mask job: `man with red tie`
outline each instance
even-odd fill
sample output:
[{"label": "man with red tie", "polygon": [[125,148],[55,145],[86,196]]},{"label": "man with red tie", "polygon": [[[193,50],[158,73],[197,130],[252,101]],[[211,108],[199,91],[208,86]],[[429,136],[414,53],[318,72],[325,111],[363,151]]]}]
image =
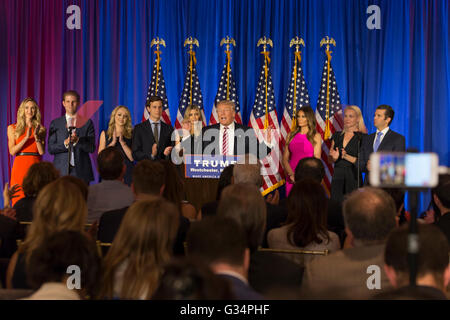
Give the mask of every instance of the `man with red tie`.
[{"label": "man with red tie", "polygon": [[219,123],[212,125],[203,128],[202,132],[203,144],[203,155],[227,155],[231,156],[235,155],[254,154],[260,159],[264,158],[270,151],[270,135],[269,135],[267,144],[263,143],[259,143],[252,128],[239,124],[235,122],[235,106],[234,102],[227,100],[219,101],[216,107]]}]

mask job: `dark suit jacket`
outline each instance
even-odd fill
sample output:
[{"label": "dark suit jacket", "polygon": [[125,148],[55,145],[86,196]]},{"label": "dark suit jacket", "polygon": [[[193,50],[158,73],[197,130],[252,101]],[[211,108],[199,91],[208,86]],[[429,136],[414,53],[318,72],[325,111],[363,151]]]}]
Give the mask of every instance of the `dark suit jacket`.
[{"label": "dark suit jacket", "polygon": [[[405,143],[405,138],[404,136],[389,129],[379,146],[377,151],[398,152],[405,152],[406,148]],[[367,162],[370,158],[371,153],[374,153],[373,146],[376,134],[376,132],[371,134],[364,137],[362,143],[360,158],[360,168],[361,172],[368,173],[367,166]],[[368,176],[366,174],[364,184],[368,185]]]},{"label": "dark suit jacket", "polygon": [[[76,176],[88,183],[94,180],[94,177],[89,153],[93,153],[95,149],[95,132],[93,122],[89,119],[82,128],[76,128],[76,133],[79,138],[79,140],[74,147],[74,156]],[[54,155],[54,166],[60,171],[61,175],[69,175],[69,157],[68,150],[64,145],[64,140],[68,138],[69,134],[65,115],[61,117],[53,120],[50,125],[48,143],[48,149],[50,154]]]},{"label": "dark suit jacket", "polygon": [[219,276],[225,279],[230,283],[232,290],[234,296],[236,300],[263,300],[264,298],[260,294],[253,290],[250,286],[245,283],[240,279],[231,275],[225,274],[219,274]]},{"label": "dark suit jacket", "polygon": [[[148,159],[152,160],[151,156],[152,152],[152,147],[155,142],[152,127],[148,119],[147,120],[135,126],[133,131],[132,144],[132,152],[133,158],[137,161]],[[172,136],[173,128],[162,121],[160,121],[161,126],[159,135],[159,139],[157,149],[157,154],[155,160],[167,159],[170,158],[170,154],[168,157],[164,156],[164,151],[167,147],[175,145],[171,138]]]},{"label": "dark suit jacket", "polygon": [[[272,150],[264,143],[259,143],[254,131],[252,128],[239,124],[235,123],[234,138],[234,148],[233,155],[243,155],[251,153],[258,157],[259,159],[263,159]],[[220,154],[220,143],[219,139],[220,133],[220,123],[212,125],[203,128],[202,131],[203,153],[210,155]]]},{"label": "dark suit jacket", "polygon": [[[101,216],[98,229],[97,237],[99,241],[107,243],[112,243],[119,228],[123,218],[125,214],[129,207],[123,208],[106,212]],[[174,255],[184,255],[184,244],[190,224],[189,220],[181,215],[178,229],[173,249]]]},{"label": "dark suit jacket", "polygon": [[249,281],[250,286],[260,293],[264,295],[270,294],[272,290],[286,289],[287,290],[300,290],[303,276],[304,268],[282,256],[276,253],[259,251],[252,253],[250,258]]},{"label": "dark suit jacket", "polygon": [[14,220],[10,218],[0,214],[0,258],[10,258],[17,249],[16,240],[19,239],[19,224]]},{"label": "dark suit jacket", "polygon": [[[336,251],[327,256],[316,256],[306,267],[303,282],[303,289],[307,299],[370,299],[375,295],[383,291],[392,289],[383,267],[384,263],[384,244],[362,246]],[[381,289],[371,290],[367,288],[367,280],[372,275],[367,273],[368,267],[374,265],[379,266]]]},{"label": "dark suit jacket", "polygon": [[436,223],[435,223],[441,230],[447,238],[450,245],[450,213],[445,213],[447,214],[442,215]]}]

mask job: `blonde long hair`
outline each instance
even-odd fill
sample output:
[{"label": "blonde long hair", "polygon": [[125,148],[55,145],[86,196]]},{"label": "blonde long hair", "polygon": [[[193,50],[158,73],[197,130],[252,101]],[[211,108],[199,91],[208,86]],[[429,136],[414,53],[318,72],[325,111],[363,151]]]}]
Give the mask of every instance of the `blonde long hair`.
[{"label": "blonde long hair", "polygon": [[[35,109],[36,111],[34,116],[32,120],[32,127],[35,128],[39,124],[41,124],[41,114],[38,106],[36,101],[32,98],[28,97],[23,100],[19,106],[17,113],[15,131],[15,139],[18,139],[25,131],[26,126],[25,117],[25,104],[29,102],[33,102],[35,105]],[[42,133],[44,129],[45,128],[41,127],[38,134],[42,134]]]},{"label": "blonde long hair", "polygon": [[38,194],[33,209],[33,222],[30,227],[24,242],[18,252],[26,254],[26,261],[28,261],[33,251],[37,248],[50,236],[55,232],[68,230],[83,232],[87,214],[87,208],[86,201],[83,197],[79,187],[63,178],[59,178],[45,186]]},{"label": "blonde long hair", "polygon": [[[315,117],[314,112],[310,106],[304,105],[306,106],[302,106],[297,112],[296,115],[297,117],[300,112],[304,113],[307,120],[308,126],[307,140],[314,146],[315,145],[315,141],[314,139],[317,133],[316,128],[316,122],[317,124]],[[298,123],[297,118],[296,120],[296,125],[294,129],[290,132],[287,138],[286,144],[286,148],[292,140],[296,134],[300,132],[301,128]]]},{"label": "blonde long hair", "polygon": [[[345,108],[344,112],[344,114],[347,109],[352,110],[356,113],[358,120],[357,127],[358,125],[358,131],[363,133],[367,133],[367,129],[364,122],[364,117],[363,119],[362,113],[359,107],[355,105],[349,105]],[[346,133],[345,132],[345,126],[343,130],[342,129],[342,134]]]},{"label": "blonde long hair", "polygon": [[162,266],[170,260],[172,253],[172,249],[179,223],[179,214],[175,205],[159,197],[152,200],[142,200],[135,203],[126,212],[114,241],[104,260],[104,272],[100,298],[113,298],[114,292],[114,280],[117,269],[124,263],[128,264],[123,275],[124,280],[120,291],[120,299],[138,299],[144,297],[149,299],[157,287],[162,271]]},{"label": "blonde long hair", "polygon": [[109,122],[107,132],[107,137],[109,138],[113,137],[113,135],[115,128],[115,117],[118,110],[122,108],[125,109],[127,120],[124,126],[124,132],[123,136],[128,139],[130,139],[132,135],[132,128],[131,115],[129,110],[126,106],[122,105],[119,105],[112,111]]}]

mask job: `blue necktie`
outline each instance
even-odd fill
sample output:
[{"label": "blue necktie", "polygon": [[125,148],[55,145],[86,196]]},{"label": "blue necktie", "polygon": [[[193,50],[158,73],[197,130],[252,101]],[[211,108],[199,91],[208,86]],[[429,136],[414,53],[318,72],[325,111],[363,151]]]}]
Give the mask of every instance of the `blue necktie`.
[{"label": "blue necktie", "polygon": [[374,152],[378,152],[377,151],[381,142],[381,138],[383,134],[382,132],[378,132],[377,135],[374,146],[373,145]]}]

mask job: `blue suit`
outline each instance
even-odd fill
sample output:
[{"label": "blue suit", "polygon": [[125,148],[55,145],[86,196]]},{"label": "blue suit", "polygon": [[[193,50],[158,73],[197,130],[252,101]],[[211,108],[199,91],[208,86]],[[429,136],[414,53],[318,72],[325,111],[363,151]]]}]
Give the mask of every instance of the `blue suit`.
[{"label": "blue suit", "polygon": [[[92,122],[90,119],[80,128],[76,128],[76,135],[80,138],[73,148],[74,152],[75,176],[83,180],[89,185],[89,182],[94,180],[94,177],[89,153],[93,153],[95,149],[95,130]],[[64,140],[68,138],[69,134],[67,127],[66,116],[61,117],[53,120],[50,125],[48,143],[48,149],[50,154],[54,155],[53,165],[60,171],[61,175],[69,175],[69,154],[67,149],[64,144]]]}]

